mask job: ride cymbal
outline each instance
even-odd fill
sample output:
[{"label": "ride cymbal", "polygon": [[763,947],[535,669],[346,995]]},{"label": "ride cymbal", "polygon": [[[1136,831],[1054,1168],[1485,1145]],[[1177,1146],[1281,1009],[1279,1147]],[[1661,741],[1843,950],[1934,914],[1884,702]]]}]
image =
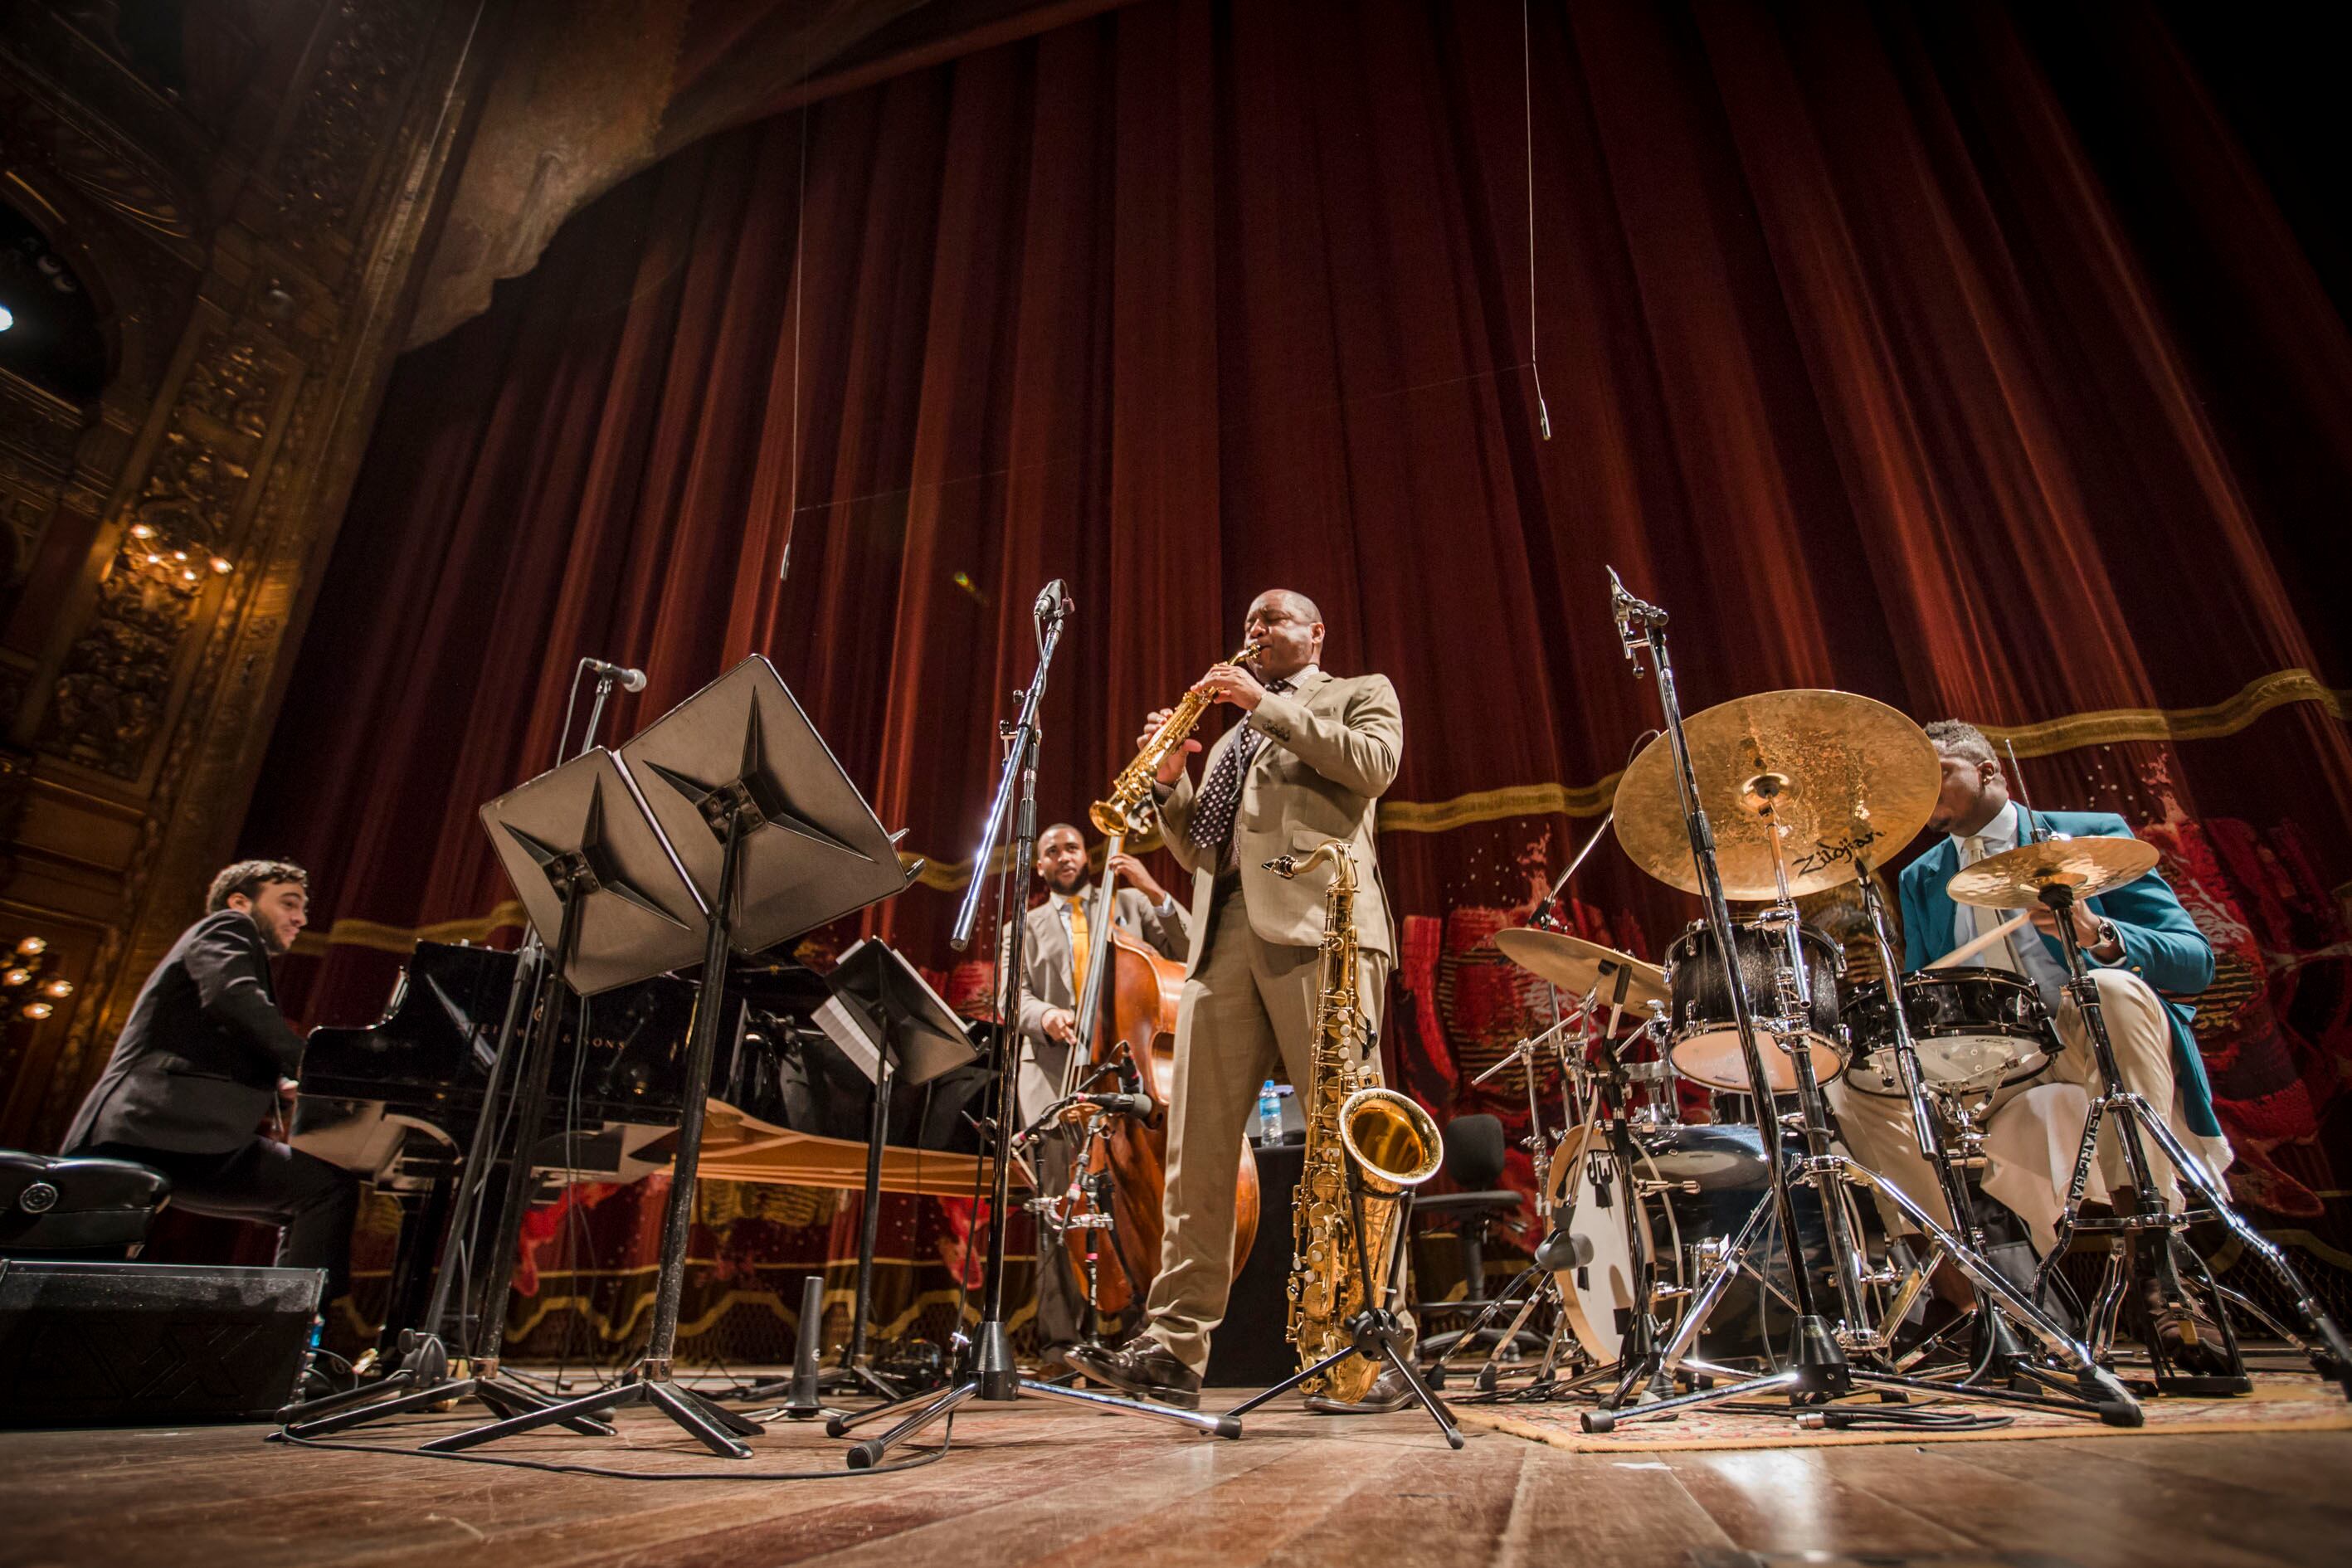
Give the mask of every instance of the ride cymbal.
[{"label": "ride cymbal", "polygon": [[[1832,689],[1792,689],[1739,698],[1693,715],[1685,723],[1700,803],[1712,828],[1725,895],[1731,900],[1769,900],[1778,898],[1771,833],[1780,823],[1790,894],[1800,895],[1837,885],[1854,877],[1856,858],[1874,868],[1901,850],[1928,821],[1940,790],[1940,765],[1934,747],[1918,725],[1895,709],[1865,697]],[[1685,891],[1700,892],[1668,738],[1662,735],[1649,743],[1622,773],[1615,795],[1615,835],[1635,864],[1649,875]]]}]

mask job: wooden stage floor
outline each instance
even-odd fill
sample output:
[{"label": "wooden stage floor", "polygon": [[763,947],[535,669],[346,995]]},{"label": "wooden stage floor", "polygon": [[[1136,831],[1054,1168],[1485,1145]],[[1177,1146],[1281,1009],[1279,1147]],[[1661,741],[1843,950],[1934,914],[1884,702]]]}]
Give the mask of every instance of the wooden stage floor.
[{"label": "wooden stage floor", "polygon": [[[2352,1563],[2352,1432],[2101,1437],[1651,1455],[1579,1454],[1486,1431],[1452,1454],[1418,1413],[1335,1421],[1286,1407],[1258,1414],[1241,1442],[1203,1438],[1150,1423],[1040,1403],[964,1414],[946,1458],[901,1474],[804,1481],[759,1480],[753,1471],[838,1468],[842,1446],[811,1426],[775,1426],[737,1479],[652,1483],[263,1444],[261,1427],[0,1435],[0,1563],[313,1568],[320,1564],[733,1567],[821,1563],[828,1568],[1007,1564],[1332,1564],[1351,1568],[1472,1563],[1625,1567],[1788,1560],[1809,1551],[1967,1565],[2019,1556],[2089,1565],[2325,1565]],[[495,1452],[633,1467],[716,1468],[658,1419],[633,1413],[615,1439],[529,1436]],[[448,1420],[394,1435],[413,1444]]]}]

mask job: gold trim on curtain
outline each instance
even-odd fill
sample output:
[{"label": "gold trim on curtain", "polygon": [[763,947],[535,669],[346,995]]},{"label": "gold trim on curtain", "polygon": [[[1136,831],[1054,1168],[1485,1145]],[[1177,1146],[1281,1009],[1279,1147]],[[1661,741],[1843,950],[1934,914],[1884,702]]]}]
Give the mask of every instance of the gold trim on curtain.
[{"label": "gold trim on curtain", "polygon": [[[1979,725],[1991,739],[2007,741],[2021,756],[2045,756],[2095,744],[2217,739],[2238,733],[2273,709],[2310,701],[2340,721],[2352,713],[2352,691],[2328,688],[2311,670],[2293,667],[2259,678],[2220,704],[2177,709],[2117,709],[2089,711],[2020,726]],[[1437,834],[1484,822],[1533,816],[1596,816],[1609,808],[1620,773],[1612,773],[1592,784],[1531,784],[1472,793],[1437,803],[1391,801],[1381,805],[1378,826],[1385,832]],[[318,956],[332,946],[360,946],[404,954],[419,941],[483,941],[497,931],[520,928],[525,921],[520,904],[509,900],[485,916],[406,929],[355,918],[339,919],[326,934],[304,933],[295,951]],[[902,852],[902,862],[926,861],[917,883],[944,892],[962,888],[970,877],[971,860],[946,861]],[[1157,833],[1135,847],[1145,853],[1158,845]]]}]

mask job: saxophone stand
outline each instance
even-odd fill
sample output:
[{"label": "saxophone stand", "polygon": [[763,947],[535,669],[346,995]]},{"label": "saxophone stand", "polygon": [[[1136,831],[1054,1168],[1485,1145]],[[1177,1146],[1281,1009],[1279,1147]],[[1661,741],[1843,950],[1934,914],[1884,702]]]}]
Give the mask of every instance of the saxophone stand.
[{"label": "saxophone stand", "polygon": [[[849,1469],[871,1469],[893,1448],[972,1401],[1007,1405],[1027,1398],[1062,1400],[1102,1410],[1155,1417],[1222,1436],[1239,1437],[1240,1421],[1024,1377],[1018,1373],[1004,1317],[1004,1282],[1017,1068],[1016,1030],[995,1030],[992,1190],[982,1316],[972,1335],[972,1358],[960,1379],[947,1387],[827,1421],[827,1434],[837,1438],[873,1420],[894,1419],[885,1432],[853,1445],[845,1457]],[[1070,606],[1057,580],[1037,600],[1039,664],[1015,721],[1005,729],[1006,758],[973,865],[974,872],[950,940],[957,952],[969,947],[983,887],[1004,821],[1017,796],[1013,853],[1002,872],[1007,878],[1033,864],[1037,830],[1034,789],[1039,733],[1037,719],[1053,658]],[[1009,921],[1010,938],[999,946],[998,1016],[1013,1016],[1027,921],[1016,916]]]},{"label": "saxophone stand", "polygon": [[[1348,1152],[1347,1165],[1352,1222],[1349,1248],[1363,1300],[1370,1304],[1348,1321],[1352,1342],[1232,1407],[1223,1418],[1234,1420],[1327,1372],[1351,1357],[1360,1356],[1397,1373],[1444,1436],[1451,1449],[1460,1450],[1465,1443],[1449,1408],[1414,1372],[1405,1348],[1407,1337],[1402,1320],[1392,1305],[1401,1294],[1412,1189],[1410,1185],[1392,1192],[1367,1191],[1354,1153]],[[1376,1295],[1371,1287],[1370,1266],[1365,1255],[1364,1205],[1367,1201],[1400,1204],[1397,1224],[1390,1231],[1397,1239],[1393,1262],[1386,1271],[1385,1290]]]},{"label": "saxophone stand", "polygon": [[[2300,1342],[2317,1374],[2352,1397],[2352,1347],[2279,1247],[2233,1209],[2221,1183],[2137,1091],[2126,1088],[2105,1022],[2098,989],[2077,942],[2063,938],[2059,942],[2070,973],[2065,993],[2076,1005],[2095,1059],[2104,1092],[2091,1101],[2076,1161],[2051,1252],[2042,1261],[2033,1286],[2039,1299],[2077,1233],[2106,1233],[2113,1237],[2099,1295],[2086,1322],[2085,1335],[2100,1352],[2110,1352],[2123,1289],[2126,1249],[2132,1236],[2152,1237],[2158,1280],[2168,1304],[2183,1304],[2187,1291],[2172,1258],[2172,1238],[2186,1230],[2196,1215],[2168,1210],[2158,1191],[2143,1139],[2153,1141],[2210,1214],[2252,1254],[2264,1261],[2290,1293],[2308,1339]],[[2194,1396],[2246,1393],[2252,1389],[2221,1287],[2207,1274],[2202,1281],[2214,1294],[2229,1373],[2215,1377],[2187,1373],[2173,1364],[2151,1322],[2140,1324],[2157,1391]],[[2108,1220],[2079,1217],[2103,1120],[2112,1115],[2137,1206]],[[2038,898],[2054,914],[2061,932],[2072,932],[2076,890],[2063,881],[2043,883]]]},{"label": "saxophone stand", "polygon": [[[1801,1034],[1810,1001],[1796,914],[1780,853],[1780,823],[1773,815],[1780,775],[1760,773],[1742,786],[1750,808],[1766,816],[1780,898],[1756,924],[1782,937],[1778,1006],[1783,1016],[1758,1019],[1741,971],[1724,885],[1665,646],[1666,614],[1628,594],[1612,570],[1612,608],[1622,643],[1638,676],[1645,652],[1654,668],[1681,813],[1707,926],[1724,976],[1739,1047],[1763,1135],[1770,1194],[1717,1260],[1670,1340],[1654,1356],[1626,1367],[1613,1393],[1580,1419],[1586,1433],[1611,1432],[1620,1420],[1652,1419],[1766,1395],[1785,1395],[1790,1415],[1814,1424],[1842,1425],[1849,1415],[1809,1409],[1869,1387],[1901,1399],[1907,1389],[1949,1394],[1947,1385],[1850,1361],[1845,1341],[1871,1352],[1879,1349],[1875,1329],[1864,1320],[1862,1294],[1868,1279],[1839,1185],[1860,1181],[1882,1194],[1945,1248],[1974,1283],[2006,1298],[2029,1321],[2043,1321],[2017,1288],[1934,1222],[1900,1188],[1855,1162],[1831,1152],[1827,1103]],[[1790,1268],[1788,1295],[1796,1314],[1794,1363],[1776,1372],[1664,1399],[1627,1405],[1635,1394],[1687,1366],[1705,1374],[1722,1371],[1688,1354],[1733,1277],[1752,1266],[1749,1256],[1767,1214],[1775,1221]],[[2143,1419],[2136,1401],[2078,1345],[2067,1340],[2082,1396],[2064,1401],[2016,1392],[1969,1390],[1972,1397],[2090,1414],[2113,1426],[2138,1426]],[[1836,1331],[1821,1310],[1792,1204],[1790,1163],[1819,1196],[1836,1276],[1842,1321]],[[1806,1152],[1792,1162],[1780,1152],[1774,1091],[1759,1040],[1769,1032],[1791,1062]],[[1909,1045],[1897,990],[1897,1038]],[[1843,847],[1859,862],[1859,845]],[[1905,1071],[1916,1079],[1915,1056]]]}]

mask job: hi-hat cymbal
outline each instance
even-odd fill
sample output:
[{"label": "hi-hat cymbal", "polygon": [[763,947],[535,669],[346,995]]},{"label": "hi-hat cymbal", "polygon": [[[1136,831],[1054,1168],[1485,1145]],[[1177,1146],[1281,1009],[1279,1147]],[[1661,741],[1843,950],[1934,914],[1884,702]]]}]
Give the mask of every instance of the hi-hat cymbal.
[{"label": "hi-hat cymbal", "polygon": [[2077,838],[2053,838],[2025,845],[1987,858],[1956,873],[1947,887],[1955,902],[1996,909],[2025,909],[2040,905],[2042,888],[2061,884],[2071,887],[2077,900],[2091,898],[2138,879],[2156,868],[2161,857],[2153,844],[2128,837],[2091,837]]},{"label": "hi-hat cymbal", "polygon": [[[1789,892],[1798,896],[1847,881],[1855,875],[1854,858],[1874,868],[1895,855],[1927,825],[1940,790],[1940,763],[1920,726],[1890,706],[1854,694],[1831,689],[1792,689],[1737,699],[1689,717],[1685,723],[1699,798],[1712,828],[1725,895],[1733,900],[1777,899],[1770,821],[1780,823]],[[1620,780],[1615,797],[1615,835],[1633,862],[1651,876],[1685,891],[1700,891],[1668,739],[1661,734],[1638,754]]]},{"label": "hi-hat cymbal", "polygon": [[1494,933],[1493,942],[1511,962],[1577,996],[1598,988],[1602,1005],[1616,1001],[1618,976],[1626,976],[1625,1008],[1636,1012],[1650,1001],[1667,1002],[1671,996],[1664,969],[1601,945],[1564,933],[1525,928],[1510,928]]}]

